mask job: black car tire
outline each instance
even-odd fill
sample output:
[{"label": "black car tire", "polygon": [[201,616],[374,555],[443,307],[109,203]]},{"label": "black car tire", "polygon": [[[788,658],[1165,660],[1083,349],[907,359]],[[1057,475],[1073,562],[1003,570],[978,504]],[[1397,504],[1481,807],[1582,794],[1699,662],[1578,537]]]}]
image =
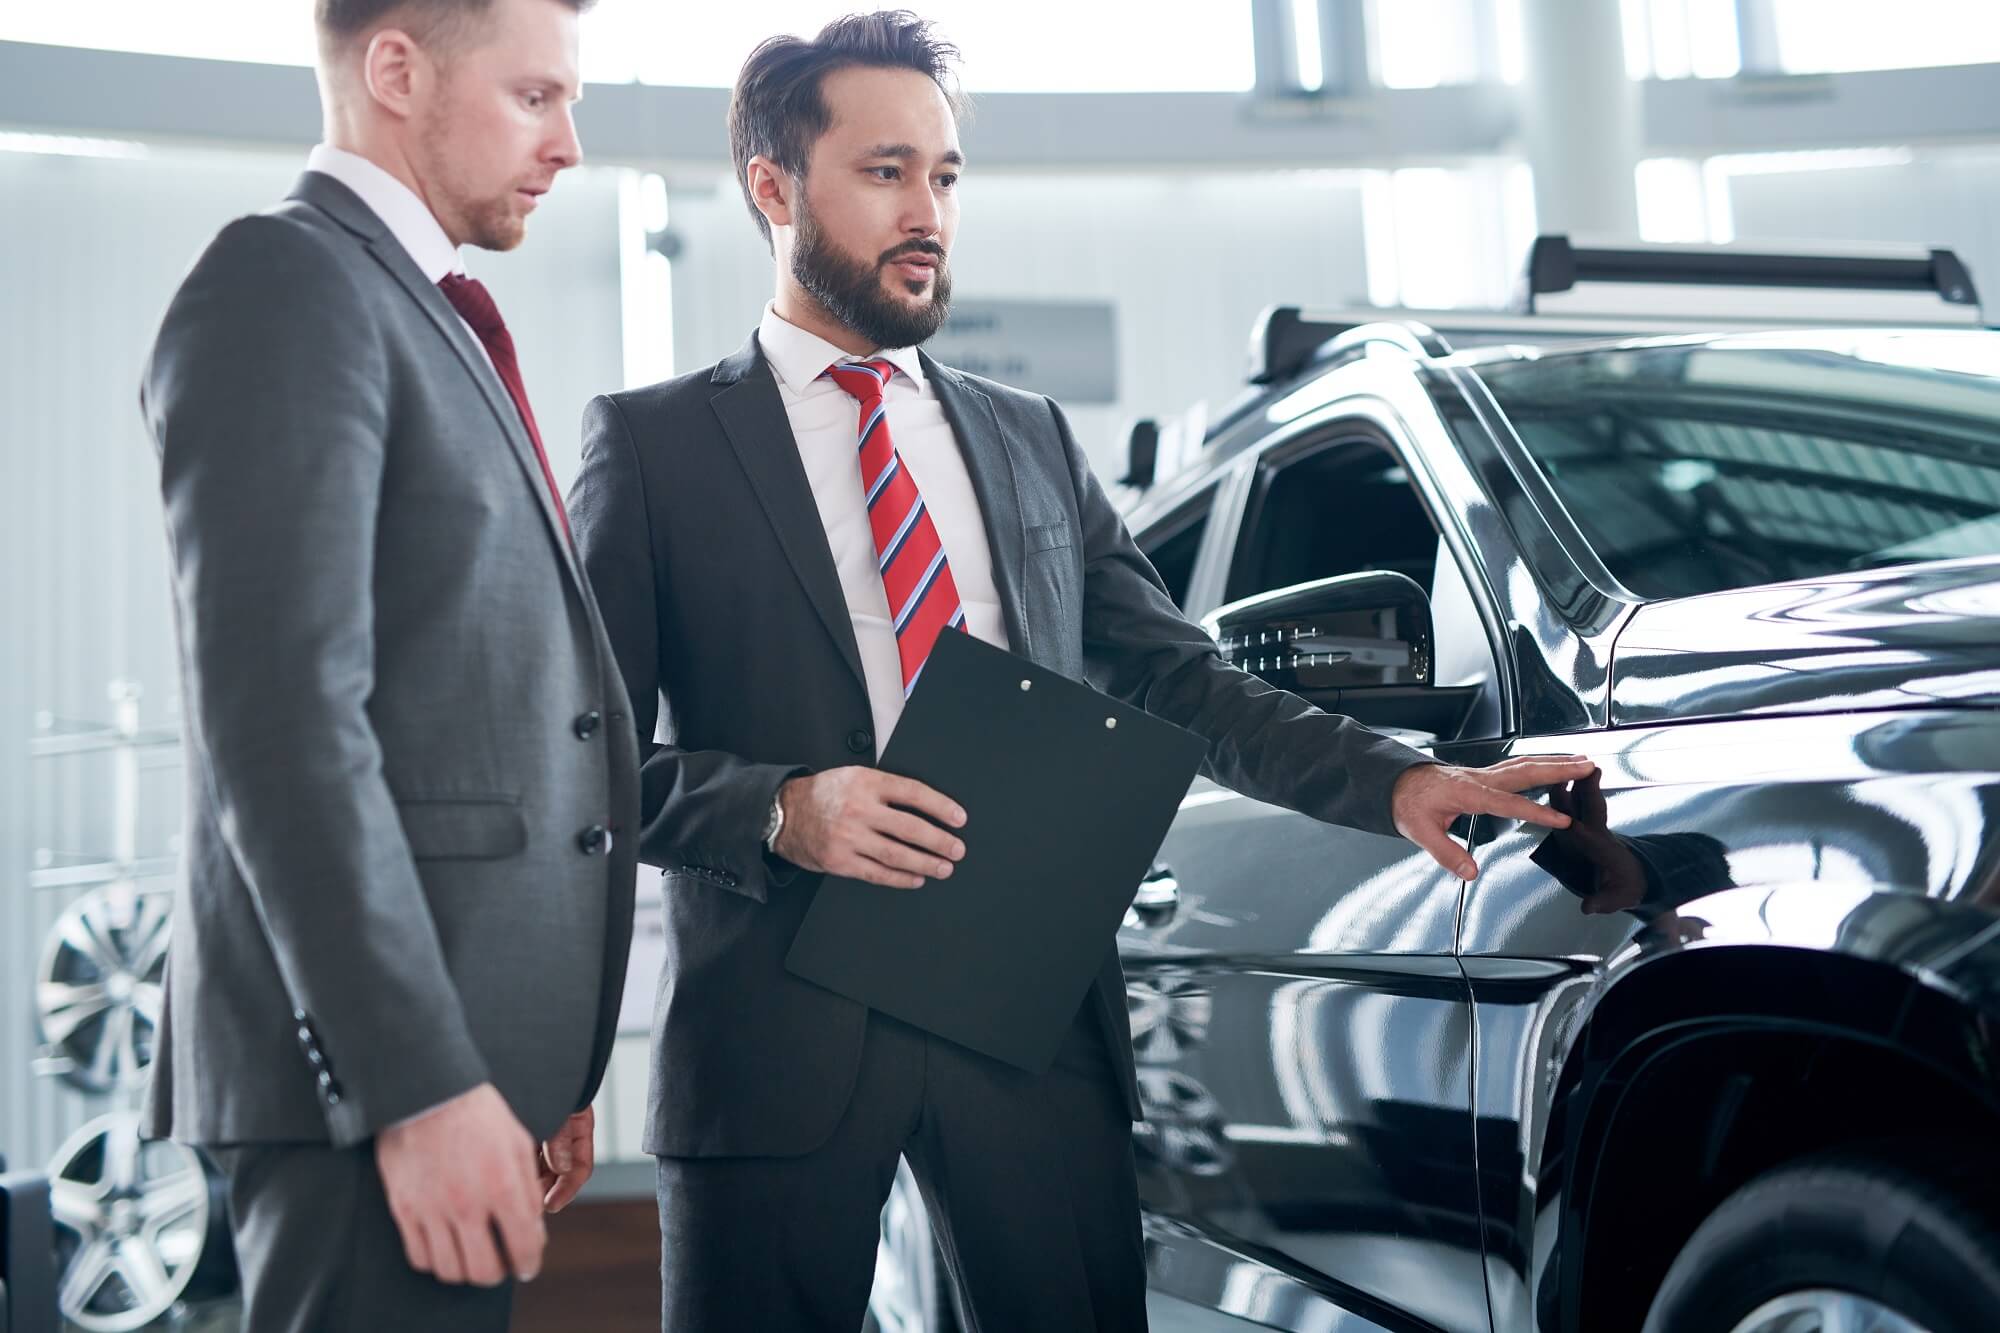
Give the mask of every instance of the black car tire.
[{"label": "black car tire", "polygon": [[1992,1333],[2000,1313],[2000,1229],[1991,1217],[1993,1171],[1969,1151],[1955,1161],[1931,1149],[1920,1156],[1885,1151],[1820,1155],[1770,1171],[1737,1191],[1712,1212],[1677,1256],[1644,1323],[1645,1333],[1729,1333],[1766,1303],[1797,1292],[1838,1291],[1862,1297],[1934,1333]]}]

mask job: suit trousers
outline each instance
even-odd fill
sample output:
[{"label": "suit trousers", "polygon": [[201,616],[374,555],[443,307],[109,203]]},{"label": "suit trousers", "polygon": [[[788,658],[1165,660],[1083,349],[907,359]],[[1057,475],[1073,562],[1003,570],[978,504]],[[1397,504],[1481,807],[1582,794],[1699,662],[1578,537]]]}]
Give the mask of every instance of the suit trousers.
[{"label": "suit trousers", "polygon": [[399,1232],[389,1211],[371,1140],[348,1150],[308,1144],[249,1145],[209,1150],[225,1174],[245,1306],[242,1328],[265,1333],[507,1333],[511,1315],[512,1283],[493,1288],[447,1285],[410,1268]]},{"label": "suit trousers", "polygon": [[1142,1333],[1146,1329],[1144,1264],[1130,1123],[1098,1025],[1085,1007],[1051,1069],[1036,1076],[874,1012],[869,1013],[855,1089],[830,1140],[806,1155],[781,1158],[660,1158],[664,1333],[853,1333],[861,1327],[872,1282],[880,1219],[901,1155],[911,1164],[969,1333]]}]

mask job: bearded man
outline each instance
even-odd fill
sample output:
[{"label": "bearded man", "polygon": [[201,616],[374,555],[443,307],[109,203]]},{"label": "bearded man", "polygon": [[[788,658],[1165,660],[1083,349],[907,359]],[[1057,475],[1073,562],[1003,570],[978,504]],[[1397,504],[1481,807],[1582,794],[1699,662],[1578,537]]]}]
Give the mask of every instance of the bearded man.
[{"label": "bearded man", "polygon": [[592,402],[572,515],[624,674],[645,757],[640,858],[665,870],[667,962],[657,999],[647,1147],[658,1159],[666,1330],[852,1331],[863,1322],[881,1210],[901,1155],[908,1158],[973,1328],[1059,1330],[1144,1328],[1144,1270],[1130,1127],[1140,1110],[1115,941],[1051,1069],[1030,1075],[791,976],[783,959],[824,875],[847,876],[902,890],[945,893],[974,809],[873,767],[940,633],[965,631],[1077,680],[1084,677],[1208,739],[1208,772],[1242,792],[1345,824],[1413,837],[1456,872],[1473,868],[1445,829],[1463,811],[1492,810],[1550,825],[1567,819],[1514,793],[1587,773],[1591,765],[1551,759],[1496,772],[1454,770],[1234,669],[1179,611],[1127,533],[1054,402],[944,367],[918,349],[945,321],[963,170],[948,47],[917,17],[898,11],[837,19],[811,40],[774,38],[752,53],[735,88],[729,124],[738,182],[773,251],[776,291],[749,343],[715,367]]}]

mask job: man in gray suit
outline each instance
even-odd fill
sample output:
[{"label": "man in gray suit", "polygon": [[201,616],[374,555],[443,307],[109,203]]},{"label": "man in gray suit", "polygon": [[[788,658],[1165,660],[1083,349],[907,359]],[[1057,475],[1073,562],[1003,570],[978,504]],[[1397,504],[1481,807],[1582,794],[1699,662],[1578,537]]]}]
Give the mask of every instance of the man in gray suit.
[{"label": "man in gray suit", "polygon": [[1238,790],[1346,824],[1413,837],[1461,874],[1475,869],[1445,828],[1468,810],[1561,825],[1565,818],[1515,793],[1589,772],[1587,761],[1541,761],[1476,772],[1449,769],[1224,664],[1211,640],[1180,615],[1092,475],[1059,408],[1045,398],[956,372],[916,350],[944,320],[961,163],[944,45],[908,13],[837,20],[812,41],[776,38],[753,53],[735,89],[730,128],[739,182],[776,255],[777,293],[750,342],[718,366],[592,402],[573,511],[646,748],[640,858],[666,868],[667,963],[658,999],[647,1146],[658,1158],[667,1329],[852,1332],[863,1319],[881,1207],[903,1154],[926,1195],[947,1264],[977,1326],[989,1330],[1142,1329],[1144,1277],[1129,1123],[1140,1114],[1119,963],[1108,939],[1101,971],[1051,1071],[1032,1077],[790,976],[782,961],[823,873],[915,890],[951,875],[968,812],[944,795],[871,768],[938,633],[963,629],[1073,678],[1084,678],[1208,738],[1210,773]]},{"label": "man in gray suit", "polygon": [[187,881],[176,905],[161,1042],[145,1117],[148,1132],[206,1146],[226,1170],[250,1329],[505,1329],[513,1279],[536,1275],[545,1243],[543,1213],[570,1200],[592,1168],[590,1103],[609,1055],[631,931],[638,756],[611,647],[575,552],[505,324],[483,286],[462,274],[458,246],[512,249],[539,197],[580,154],[572,123],[579,0],[318,0],[326,139],[283,204],[225,227],[188,276],[164,318],[141,394],[160,457],[183,660],[190,786]]}]

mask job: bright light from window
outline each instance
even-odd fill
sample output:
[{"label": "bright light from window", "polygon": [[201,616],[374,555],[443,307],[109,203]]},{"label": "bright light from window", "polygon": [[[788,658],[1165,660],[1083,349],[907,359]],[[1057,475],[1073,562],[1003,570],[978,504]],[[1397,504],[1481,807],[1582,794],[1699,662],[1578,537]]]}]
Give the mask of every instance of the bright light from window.
[{"label": "bright light from window", "polygon": [[1532,171],[1525,163],[1494,162],[1466,168],[1409,168],[1363,174],[1364,244],[1370,305],[1430,309],[1475,307],[1498,308],[1505,305],[1535,229]]},{"label": "bright light from window", "polygon": [[1735,0],[1622,0],[1627,72],[1633,78],[1677,79],[1690,77],[1713,78],[1731,77],[1741,70],[1741,57]]},{"label": "bright light from window", "polygon": [[1498,69],[1503,82],[1516,86],[1523,80],[1525,72],[1525,45],[1521,0],[1494,0],[1496,38],[1498,46]]},{"label": "bright light from window", "polygon": [[1890,9],[1873,0],[1773,0],[1780,66],[1787,72],[1834,72],[2000,62],[2000,7],[1991,0],[1900,0]]},{"label": "bright light from window", "polygon": [[304,0],[206,0],[197,5],[165,4],[157,0],[68,0],[55,4],[12,3],[0,7],[0,39],[188,57],[275,64],[312,65],[316,55],[311,5]]},{"label": "bright light from window", "polygon": [[1377,79],[1388,88],[1426,88],[1478,81],[1495,0],[1368,0],[1367,17]]},{"label": "bright light from window", "polygon": [[[921,9],[965,54],[962,76],[970,91],[1246,91],[1255,83],[1250,0],[1149,0],[1136,21],[1137,7],[1103,0],[1017,0],[1003,7],[988,0],[933,0]],[[310,5],[304,0],[201,0],[200,5],[166,4],[156,0],[68,0],[55,4],[0,5],[0,39],[275,64],[310,65],[315,57]],[[582,61],[585,80],[728,87],[756,43],[779,33],[811,34],[831,18],[863,8],[849,0],[764,0],[754,5],[710,6],[667,5],[654,0],[604,0],[582,19]]]},{"label": "bright light from window", "polygon": [[1636,168],[1635,179],[1641,240],[1658,243],[1698,243],[1710,240],[1702,166],[1694,160],[1668,158],[1641,161]]},{"label": "bright light from window", "polygon": [[[1130,5],[1072,0],[1017,0],[1003,7],[986,0],[933,0],[919,8],[964,54],[961,76],[972,92],[1137,91],[1246,91],[1254,86],[1254,43],[1249,0],[1149,0],[1140,23]],[[782,33],[810,36],[830,19],[861,9],[851,0],[763,0],[758,5],[714,6],[661,5],[654,0],[604,0],[583,20],[585,76],[594,81],[726,87],[733,83],[745,58],[761,40]]]},{"label": "bright light from window", "polygon": [[142,143],[111,139],[30,133],[0,132],[0,152],[61,156],[105,158],[144,158],[150,150]]},{"label": "bright light from window", "polygon": [[1319,21],[1319,0],[1292,0],[1291,15],[1297,79],[1301,90],[1312,92],[1323,89],[1325,80],[1322,44],[1323,39]]},{"label": "bright light from window", "polygon": [[648,242],[669,224],[668,198],[664,180],[660,176],[623,171],[620,182],[620,264],[625,386],[629,388],[671,378],[674,368],[673,317],[673,276],[671,262]]}]

